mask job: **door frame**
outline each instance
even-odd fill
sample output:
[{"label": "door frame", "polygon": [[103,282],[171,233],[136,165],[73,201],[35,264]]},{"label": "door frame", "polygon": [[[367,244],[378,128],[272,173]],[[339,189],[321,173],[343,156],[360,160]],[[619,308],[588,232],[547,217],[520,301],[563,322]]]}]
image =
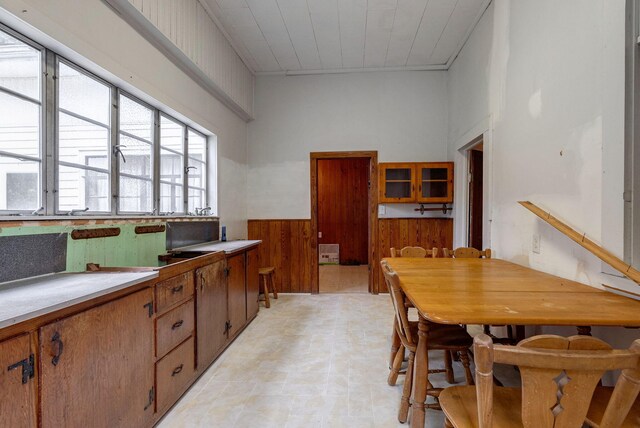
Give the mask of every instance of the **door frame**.
[{"label": "door frame", "polygon": [[469,198],[469,159],[467,151],[481,140],[483,141],[483,248],[491,248],[491,228],[493,216],[492,203],[493,183],[492,117],[488,116],[472,129],[464,134],[454,145],[455,177],[457,177],[454,183],[454,247],[461,247],[468,246]]},{"label": "door frame", "polygon": [[311,294],[319,294],[319,257],[318,234],[318,160],[327,159],[364,158],[369,158],[370,180],[368,199],[368,262],[369,268],[368,291],[374,294],[378,293],[377,281],[378,275],[378,266],[375,262],[378,227],[378,151],[346,151],[342,152],[310,152],[310,183],[311,205],[311,238],[310,236],[312,255],[311,278]]}]

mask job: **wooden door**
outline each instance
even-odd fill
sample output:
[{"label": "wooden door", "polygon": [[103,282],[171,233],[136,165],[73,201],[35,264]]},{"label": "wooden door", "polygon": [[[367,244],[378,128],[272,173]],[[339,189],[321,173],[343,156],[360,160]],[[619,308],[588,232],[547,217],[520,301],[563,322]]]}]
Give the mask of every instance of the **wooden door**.
[{"label": "wooden door", "polygon": [[318,208],[317,213],[319,244],[339,244],[339,263],[349,265],[363,265],[368,264],[368,240],[369,166],[370,162],[369,158],[342,158],[338,159],[318,159]]},{"label": "wooden door", "polygon": [[247,287],[246,302],[247,312],[246,316],[247,320],[251,319],[258,313],[259,307],[258,299],[259,297],[259,276],[258,272],[259,268],[258,255],[258,249],[255,248],[247,252],[246,281]]},{"label": "wooden door", "polygon": [[152,307],[153,301],[152,290],[149,288],[47,325],[40,329],[42,428],[55,427],[139,427],[150,426],[154,415],[153,330]]},{"label": "wooden door", "polygon": [[379,163],[380,172],[379,176],[380,184],[379,188],[380,194],[379,203],[395,203],[416,202],[416,192],[415,179],[416,169],[414,163]]},{"label": "wooden door", "polygon": [[26,334],[0,343],[0,426],[21,428],[23,427],[37,427],[36,416],[36,398],[34,364],[35,358],[30,335]]},{"label": "wooden door", "polygon": [[230,324],[229,333],[229,338],[234,337],[245,325],[247,317],[246,292],[245,252],[231,257],[227,259],[227,263],[228,275],[227,279],[228,289],[228,316]]},{"label": "wooden door", "polygon": [[469,172],[470,176],[469,187],[469,229],[468,246],[481,250],[483,245],[483,156],[483,152],[478,150],[469,150]]},{"label": "wooden door", "polygon": [[227,337],[226,331],[227,313],[227,280],[225,272],[226,260],[221,260],[196,270],[197,319],[196,323],[197,345],[197,366],[199,371],[204,369],[210,365],[218,355],[226,343]]}]

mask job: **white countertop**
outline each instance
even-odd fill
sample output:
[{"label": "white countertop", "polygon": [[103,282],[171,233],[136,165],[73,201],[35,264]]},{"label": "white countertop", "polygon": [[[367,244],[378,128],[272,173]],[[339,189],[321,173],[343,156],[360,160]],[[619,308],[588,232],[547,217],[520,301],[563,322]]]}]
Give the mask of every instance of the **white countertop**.
[{"label": "white countertop", "polygon": [[0,285],[0,328],[2,328],[98,297],[105,295],[154,278],[158,276],[157,272],[88,272],[86,273],[61,273],[10,282]]},{"label": "white countertop", "polygon": [[222,251],[226,253],[229,253],[241,250],[248,247],[261,243],[261,240],[236,240],[234,241],[214,241],[177,248],[170,250],[172,252],[217,252]]}]

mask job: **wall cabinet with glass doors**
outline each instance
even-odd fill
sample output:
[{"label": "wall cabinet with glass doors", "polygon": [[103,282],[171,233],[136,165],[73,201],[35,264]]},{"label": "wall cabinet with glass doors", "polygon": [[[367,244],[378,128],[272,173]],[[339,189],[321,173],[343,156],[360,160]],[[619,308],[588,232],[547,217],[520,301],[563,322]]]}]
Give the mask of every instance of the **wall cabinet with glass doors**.
[{"label": "wall cabinet with glass doors", "polygon": [[379,163],[380,191],[379,203],[453,203],[453,162],[425,162],[423,163]]}]

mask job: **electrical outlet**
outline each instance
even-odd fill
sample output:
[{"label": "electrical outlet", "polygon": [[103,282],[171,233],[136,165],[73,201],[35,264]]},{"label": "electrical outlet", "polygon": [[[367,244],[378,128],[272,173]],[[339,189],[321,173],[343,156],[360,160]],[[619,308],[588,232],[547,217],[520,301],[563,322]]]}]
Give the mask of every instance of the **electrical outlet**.
[{"label": "electrical outlet", "polygon": [[540,246],[540,235],[538,234],[534,234],[532,237],[532,249],[533,253],[538,254],[540,254],[541,251]]}]

